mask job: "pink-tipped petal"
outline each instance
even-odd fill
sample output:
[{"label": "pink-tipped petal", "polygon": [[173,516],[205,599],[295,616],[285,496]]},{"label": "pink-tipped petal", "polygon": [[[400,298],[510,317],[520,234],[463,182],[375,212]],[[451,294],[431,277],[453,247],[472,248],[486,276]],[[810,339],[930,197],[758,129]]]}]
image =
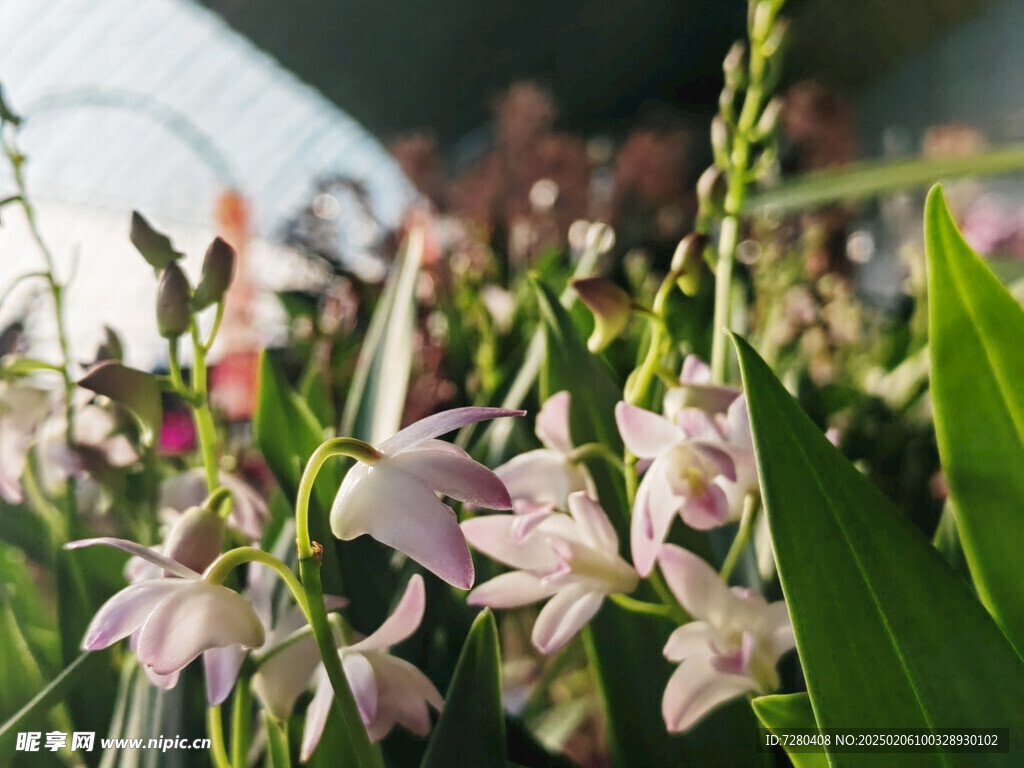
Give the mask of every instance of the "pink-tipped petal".
[{"label": "pink-tipped petal", "polygon": [[599,550],[617,554],[619,543],[618,537],[605,512],[598,502],[583,491],[571,494],[568,503],[570,514],[577,523],[583,536],[585,543]]},{"label": "pink-tipped petal", "polygon": [[133,633],[142,626],[153,610],[183,582],[164,578],[156,578],[130,585],[112,596],[97,612],[88,626],[81,645],[83,650],[94,651],[107,647]]},{"label": "pink-tipped petal", "polygon": [[626,446],[632,453],[641,458],[654,458],[683,439],[684,435],[672,422],[657,414],[621,401],[615,406],[615,418],[620,433]]},{"label": "pink-tipped petal", "polygon": [[143,666],[142,668],[147,678],[154,686],[163,690],[170,690],[176,687],[181,673],[177,671],[167,675],[162,675],[158,674],[151,668]]},{"label": "pink-tipped petal", "polygon": [[572,585],[559,592],[546,604],[537,617],[532,634],[532,643],[542,654],[551,654],[561,649],[582,629],[599,610],[604,598],[602,593],[592,591],[581,585]]},{"label": "pink-tipped petal", "polygon": [[715,638],[715,633],[711,626],[702,621],[695,621],[677,628],[670,636],[663,650],[663,655],[671,661],[679,662],[688,657],[708,653]]},{"label": "pink-tipped petal", "polygon": [[296,701],[310,686],[313,674],[320,662],[320,658],[314,638],[311,634],[272,655],[261,664],[253,678],[253,689],[266,709],[279,719],[286,720],[291,716]]},{"label": "pink-tipped petal", "polygon": [[342,664],[363,723],[370,723],[377,717],[378,705],[378,692],[373,668],[365,656],[347,649],[342,655]]},{"label": "pink-tipped petal", "polygon": [[314,695],[307,708],[304,728],[300,751],[300,760],[305,763],[311,758],[322,736],[333,700],[333,690],[324,666],[320,665],[314,675]]},{"label": "pink-tipped petal", "polygon": [[751,679],[745,676],[721,673],[714,669],[709,656],[694,656],[683,661],[670,678],[663,697],[662,712],[667,729],[673,733],[686,731],[718,705],[758,687]]},{"label": "pink-tipped petal", "polygon": [[658,561],[668,586],[683,607],[693,617],[704,620],[713,625],[719,625],[721,618],[728,610],[733,601],[733,595],[714,569],[703,560],[691,552],[675,545],[667,544],[660,551]]},{"label": "pink-tipped petal", "polygon": [[466,539],[473,547],[491,558],[514,568],[545,574],[558,566],[558,560],[549,547],[543,545],[542,532],[548,521],[562,515],[551,515],[524,535],[517,535],[517,525],[520,517],[516,515],[497,514],[473,518],[462,523],[462,530]]},{"label": "pink-tipped petal", "polygon": [[330,519],[334,535],[343,540],[350,540],[366,533],[382,543],[402,552],[448,583],[460,589],[468,589],[473,585],[474,569],[468,547],[453,510],[439,501],[432,491],[406,472],[389,467],[389,459],[385,459],[370,467],[361,464],[354,467],[344,481],[335,500]]},{"label": "pink-tipped petal", "polygon": [[551,396],[546,400],[537,416],[535,430],[538,438],[545,447],[563,454],[571,453],[574,447],[570,432],[570,412],[571,396],[568,391],[562,391]]},{"label": "pink-tipped petal", "polygon": [[467,604],[502,609],[519,607],[541,600],[554,594],[559,587],[542,581],[541,577],[522,571],[512,571],[493,578],[475,588],[467,597]]},{"label": "pink-tipped petal", "polygon": [[712,373],[710,368],[701,358],[693,354],[689,354],[684,360],[681,372],[680,379],[681,383],[686,384],[710,384],[712,380]]},{"label": "pink-tipped petal", "polygon": [[720,527],[728,523],[733,517],[731,508],[726,493],[717,485],[709,485],[704,495],[687,498],[680,510],[680,515],[685,523],[696,530],[709,530]]},{"label": "pink-tipped petal", "polygon": [[249,648],[261,647],[265,638],[263,625],[249,603],[240,595],[227,588],[202,581],[181,582],[151,613],[142,628],[136,650],[140,663],[151,666],[159,674],[167,674],[183,668],[205,650],[236,644]]},{"label": "pink-tipped petal", "polygon": [[466,407],[447,410],[424,418],[407,427],[381,443],[377,448],[384,454],[393,455],[427,439],[435,438],[476,422],[503,417],[524,416],[526,411],[484,407]]},{"label": "pink-tipped petal", "polygon": [[362,640],[348,647],[347,650],[357,651],[382,650],[399,643],[411,636],[417,629],[423,617],[425,608],[425,587],[423,577],[416,573],[410,580],[401,599],[395,609],[376,631]]},{"label": "pink-tipped petal", "polygon": [[724,436],[714,422],[706,412],[700,409],[691,407],[683,407],[675,416],[676,422],[687,438],[708,441],[717,441],[722,440]]},{"label": "pink-tipped petal", "polygon": [[169,573],[182,578],[195,580],[200,578],[199,574],[183,565],[160,554],[152,549],[128,540],[111,537],[99,537],[72,541],[65,544],[63,549],[74,550],[96,545],[104,545],[113,547],[129,553],[160,567]]},{"label": "pink-tipped petal", "polygon": [[641,577],[647,577],[653,568],[656,559],[671,526],[672,521],[682,502],[681,498],[673,494],[666,474],[667,470],[662,460],[658,458],[641,481],[636,497],[631,524],[630,544],[634,566]]},{"label": "pink-tipped petal", "polygon": [[245,652],[240,645],[232,645],[221,648],[212,648],[202,653],[203,659],[207,696],[207,700],[210,706],[217,706],[224,702],[232,690],[238,678],[238,674],[245,656]]},{"label": "pink-tipped petal", "polygon": [[392,467],[407,472],[433,491],[477,507],[499,510],[512,509],[512,500],[506,487],[494,472],[467,456],[461,456],[452,452],[416,446],[393,457],[388,460]]},{"label": "pink-tipped petal", "polygon": [[371,741],[378,741],[386,735],[397,722],[416,735],[425,736],[431,727],[427,704],[439,711],[443,708],[443,701],[438,691],[426,676],[416,667],[405,660],[388,655],[374,654],[371,658],[378,685],[378,707],[377,718],[367,726]]}]

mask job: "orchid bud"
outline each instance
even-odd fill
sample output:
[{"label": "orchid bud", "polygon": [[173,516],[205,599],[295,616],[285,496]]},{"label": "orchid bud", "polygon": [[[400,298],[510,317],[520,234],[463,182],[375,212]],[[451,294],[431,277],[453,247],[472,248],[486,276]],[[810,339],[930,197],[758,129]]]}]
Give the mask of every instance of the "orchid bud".
[{"label": "orchid bud", "polygon": [[713,213],[721,211],[724,206],[728,185],[725,173],[719,167],[711,166],[700,176],[696,187],[698,199],[702,212]]},{"label": "orchid bud", "polygon": [[175,522],[165,541],[164,548],[165,556],[199,573],[203,572],[220,554],[225,541],[226,529],[224,521],[216,511],[200,507],[191,507]]},{"label": "orchid bud", "polygon": [[676,281],[679,288],[685,295],[692,296],[696,294],[699,288],[703,259],[703,254],[708,242],[707,236],[699,233],[692,233],[681,240],[673,256],[671,264],[671,270],[676,276]]},{"label": "orchid bud", "polygon": [[184,255],[175,251],[169,238],[155,230],[143,216],[137,212],[133,212],[131,221],[130,240],[147,262],[157,270],[163,269],[176,260]]},{"label": "orchid bud", "polygon": [[104,328],[104,338],[97,348],[95,361],[100,362],[106,360],[111,360],[119,362],[123,361],[123,345],[119,336],[113,329],[105,325]]},{"label": "orchid bud", "polygon": [[771,31],[761,47],[762,53],[766,58],[770,59],[776,56],[780,50],[788,33],[789,23],[786,19],[776,20]]},{"label": "orchid bud", "polygon": [[218,237],[210,245],[206,252],[199,281],[193,299],[193,306],[196,312],[220,301],[231,283],[234,274],[236,255],[234,249],[226,242]]},{"label": "orchid bud", "polygon": [[760,0],[754,7],[750,27],[750,36],[752,41],[763,43],[771,33],[772,29],[778,9],[771,0]]},{"label": "orchid bud", "polygon": [[175,262],[171,262],[164,270],[161,276],[157,291],[156,311],[158,330],[163,338],[173,339],[188,331],[191,320],[189,301],[191,291],[187,278]]},{"label": "orchid bud", "polygon": [[775,97],[769,101],[762,112],[757,124],[756,129],[757,136],[762,139],[774,134],[777,128],[784,104],[784,100],[779,97]]},{"label": "orchid bud", "polygon": [[745,88],[747,75],[745,61],[746,48],[742,42],[736,42],[730,49],[723,62],[723,69],[726,87],[735,91]]},{"label": "orchid bud", "polygon": [[712,146],[715,165],[723,169],[728,168],[730,162],[731,144],[728,125],[721,116],[716,115],[711,122],[710,131],[710,137]]},{"label": "orchid bud", "polygon": [[600,352],[624,330],[629,320],[632,302],[630,295],[609,279],[602,277],[592,277],[574,280],[571,284],[578,294],[581,300],[593,313],[595,321],[595,327],[587,343],[588,349],[594,353]]}]

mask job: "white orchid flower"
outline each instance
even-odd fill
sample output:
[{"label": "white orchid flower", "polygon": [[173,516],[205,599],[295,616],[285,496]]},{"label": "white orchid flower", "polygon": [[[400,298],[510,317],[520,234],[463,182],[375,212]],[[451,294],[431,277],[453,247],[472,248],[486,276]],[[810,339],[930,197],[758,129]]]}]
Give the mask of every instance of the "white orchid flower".
[{"label": "white orchid flower", "polygon": [[[409,638],[419,626],[425,610],[425,588],[422,576],[414,574],[395,610],[375,632],[356,643],[339,649],[342,664],[361,717],[372,743],[378,741],[388,734],[396,724],[404,726],[416,735],[425,736],[430,730],[429,706],[440,712],[444,700],[426,675],[412,664],[388,653],[388,648]],[[322,735],[334,695],[325,667],[321,663],[313,674],[314,696],[308,707],[300,754],[303,762],[311,757]]]},{"label": "white orchid flower", "polygon": [[461,524],[466,537],[473,546],[490,557],[518,569],[494,578],[474,589],[468,597],[469,604],[503,608],[517,607],[552,597],[538,615],[532,635],[533,644],[545,655],[559,650],[591,620],[609,594],[633,592],[638,583],[637,572],[619,555],[617,535],[602,507],[582,490],[571,494],[567,502],[570,514],[552,513],[522,536],[515,531],[515,515],[493,515],[474,518]]},{"label": "white orchid flower", "polygon": [[434,438],[471,423],[506,416],[520,416],[525,412],[492,408],[469,407],[450,410],[427,417],[402,430],[376,447],[381,457],[370,463],[358,463],[349,470],[337,494],[330,515],[331,529],[337,538],[348,541],[365,533],[405,554],[448,583],[460,589],[470,589],[474,580],[473,562],[454,511],[439,500],[436,492],[476,506],[494,509],[510,509],[512,505],[508,491],[495,473],[475,461],[462,449]]},{"label": "white orchid flower", "polygon": [[729,588],[706,562],[690,552],[674,545],[664,545],[657,559],[670,589],[682,606],[697,620],[676,629],[669,638],[663,652],[668,659],[680,663],[668,683],[663,697],[662,710],[666,726],[671,733],[687,730],[713,709],[728,700],[748,692],[769,693],[780,686],[775,666],[782,655],[793,648],[795,643],[785,601],[769,603],[759,593],[740,587]]}]

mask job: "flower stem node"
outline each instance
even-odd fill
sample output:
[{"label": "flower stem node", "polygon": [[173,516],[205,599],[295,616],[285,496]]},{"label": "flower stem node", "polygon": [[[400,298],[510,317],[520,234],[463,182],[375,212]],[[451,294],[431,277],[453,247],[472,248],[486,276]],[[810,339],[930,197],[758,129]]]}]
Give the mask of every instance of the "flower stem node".
[{"label": "flower stem node", "polygon": [[191,290],[187,277],[176,263],[172,262],[163,271],[158,285],[157,294],[156,311],[158,330],[162,337],[170,339],[177,338],[189,330],[191,319],[191,314],[189,306]]},{"label": "flower stem node", "polygon": [[627,326],[630,316],[632,301],[628,293],[606,277],[590,277],[573,280],[571,284],[578,294],[581,300],[593,313],[595,321],[595,327],[587,343],[588,349],[595,354],[607,347]]}]

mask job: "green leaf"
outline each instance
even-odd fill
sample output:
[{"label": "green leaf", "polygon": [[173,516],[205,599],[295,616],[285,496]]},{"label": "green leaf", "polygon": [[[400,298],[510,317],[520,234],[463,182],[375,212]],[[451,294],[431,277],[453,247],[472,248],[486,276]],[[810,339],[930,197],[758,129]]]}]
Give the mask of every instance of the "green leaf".
[{"label": "green leaf", "polygon": [[[811,702],[821,728],[886,728],[1009,727],[1011,743],[1024,737],[1024,710],[1021,706],[1024,666],[989,615],[916,528],[826,439],[746,341],[735,338],[750,412],[762,492],[783,590],[788,603]],[[883,765],[1005,765],[1002,755],[966,754],[919,755],[886,754]],[[867,755],[832,754],[832,766],[865,765]]]},{"label": "green leaf", "polygon": [[125,366],[115,360],[105,360],[91,367],[78,382],[80,386],[105,396],[123,405],[133,413],[141,424],[146,442],[152,442],[159,433],[162,425],[162,411],[160,385],[154,376],[146,372]]},{"label": "green leaf", "polygon": [[38,716],[40,721],[48,710],[60,702],[69,686],[75,683],[91,666],[95,668],[99,662],[98,654],[83,652],[17,712],[0,727],[0,748],[7,752],[19,729],[23,730],[39,721],[33,717]]},{"label": "green leaf", "polygon": [[146,261],[158,272],[176,260],[182,258],[183,254],[175,250],[169,238],[153,228],[145,218],[134,210],[132,216],[130,234],[130,240]]},{"label": "green leaf", "polygon": [[973,177],[1014,172],[1024,169],[1024,145],[1014,144],[967,156],[868,162],[845,166],[837,170],[827,170],[810,173],[750,196],[743,209],[747,213],[770,211],[777,213],[824,205],[838,201],[849,201],[873,197],[884,193],[927,186],[941,180],[959,177]]},{"label": "green leaf", "polygon": [[[753,699],[752,704],[754,711],[765,727],[773,733],[797,730],[816,729],[817,725],[808,695],[804,693],[764,696]],[[816,751],[791,751],[787,749],[788,754],[795,768],[829,768],[828,758],[823,749]]]},{"label": "green leaf", "polygon": [[929,330],[936,432],[942,465],[948,479],[954,514],[967,562],[979,595],[1020,653],[1024,653],[1024,567],[1020,566],[1024,543],[1024,319],[1024,310],[962,238],[949,213],[939,187],[929,194],[924,216],[928,272]]},{"label": "green leaf", "polygon": [[424,245],[424,232],[418,228],[410,231],[403,254],[394,265],[388,282],[376,308],[361,349],[344,410],[341,433],[346,436],[356,437],[372,444],[379,443],[399,430],[404,409],[413,357],[413,335],[416,305],[416,292]]},{"label": "green leaf", "polygon": [[501,697],[501,662],[497,626],[491,611],[485,609],[475,620],[462,650],[446,696],[444,709],[428,744],[421,768],[449,768],[453,766],[472,766],[476,768],[504,768],[507,764],[505,723]]}]

